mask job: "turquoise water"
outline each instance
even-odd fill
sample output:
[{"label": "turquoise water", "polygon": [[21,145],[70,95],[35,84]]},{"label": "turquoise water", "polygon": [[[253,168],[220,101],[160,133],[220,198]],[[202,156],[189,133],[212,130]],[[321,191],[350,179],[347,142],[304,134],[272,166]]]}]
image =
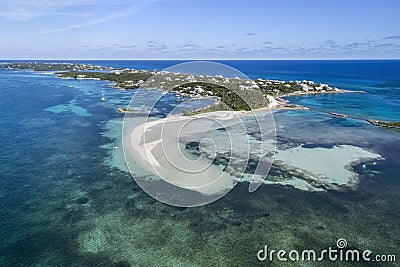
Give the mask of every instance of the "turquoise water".
[{"label": "turquoise water", "polygon": [[[288,186],[264,185],[252,195],[247,192],[247,185],[241,184],[221,200],[203,207],[186,209],[167,206],[150,198],[135,184],[129,173],[118,167],[112,158],[114,144],[120,147],[120,131],[123,115],[115,110],[127,105],[134,92],[111,88],[107,82],[86,80],[60,80],[52,73],[0,70],[0,137],[1,142],[0,173],[0,266],[265,266],[256,259],[256,252],[267,244],[276,249],[321,249],[335,245],[337,238],[346,238],[350,247],[371,250],[375,253],[400,255],[399,199],[400,147],[400,132],[371,126],[361,119],[368,118],[399,120],[399,61],[312,62],[300,61],[226,61],[253,78],[305,79],[332,84],[344,89],[365,90],[368,94],[352,94],[299,97],[290,100],[311,107],[312,111],[279,111],[275,113],[279,146],[331,147],[338,144],[358,146],[381,155],[386,160],[353,166],[361,180],[357,190],[318,192],[311,193]],[[165,61],[96,62],[103,65],[156,69],[166,67],[175,62]],[[174,94],[167,94],[157,106],[153,116],[164,117],[176,104]],[[325,113],[332,110],[350,115],[351,119],[338,118]],[[159,92],[149,92],[142,104],[146,107],[146,98],[157,97]],[[102,87],[108,101],[99,101]],[[195,106],[203,103],[191,103]]]}]

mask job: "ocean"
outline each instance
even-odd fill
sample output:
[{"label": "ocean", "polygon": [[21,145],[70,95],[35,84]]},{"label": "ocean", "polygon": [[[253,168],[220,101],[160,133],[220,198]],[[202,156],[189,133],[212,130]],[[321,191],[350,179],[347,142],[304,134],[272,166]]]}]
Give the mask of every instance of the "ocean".
[{"label": "ocean", "polygon": [[[35,72],[28,70],[0,70],[0,137],[1,146],[0,169],[0,266],[265,266],[257,258],[257,252],[266,245],[274,250],[311,249],[319,250],[335,247],[337,239],[344,238],[351,249],[370,250],[375,254],[400,256],[400,209],[398,202],[400,195],[400,131],[381,128],[368,124],[365,119],[400,121],[400,60],[295,61],[251,61],[227,60],[218,62],[234,67],[253,79],[308,80],[331,85],[343,89],[367,92],[357,93],[287,97],[291,102],[305,106],[311,110],[275,111],[274,116],[277,132],[278,146],[281,150],[299,147],[311,149],[316,148],[355,147],[380,155],[382,159],[355,163],[344,167],[358,175],[359,182],[356,187],[322,191],[304,190],[291,184],[279,183],[264,184],[255,193],[248,193],[246,183],[240,183],[226,196],[209,205],[193,208],[179,208],[160,203],[143,192],[126,169],[121,151],[121,130],[123,115],[115,110],[119,107],[126,107],[135,92],[112,88],[109,82],[88,80],[60,80],[53,72]],[[81,62],[105,66],[153,70],[160,70],[183,61],[88,61]],[[168,94],[158,103],[156,116],[162,118],[178,105],[174,94]],[[271,175],[277,179],[288,179],[277,166],[271,170]],[[349,115],[347,119],[331,116],[329,111]],[[100,102],[102,88],[107,100]],[[191,107],[200,107],[203,103],[193,102]],[[271,265],[282,266],[276,259]],[[158,93],[148,92],[149,99]]]}]

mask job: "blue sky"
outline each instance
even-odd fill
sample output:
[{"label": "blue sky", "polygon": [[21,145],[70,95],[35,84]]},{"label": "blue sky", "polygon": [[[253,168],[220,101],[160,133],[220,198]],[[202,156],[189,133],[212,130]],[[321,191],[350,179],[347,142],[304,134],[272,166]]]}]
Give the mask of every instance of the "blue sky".
[{"label": "blue sky", "polygon": [[370,58],[400,58],[400,1],[394,0],[367,1],[353,0],[343,1],[283,0],[279,1],[259,0],[249,1],[229,0],[43,0],[0,0],[0,34],[0,59],[333,59]]}]

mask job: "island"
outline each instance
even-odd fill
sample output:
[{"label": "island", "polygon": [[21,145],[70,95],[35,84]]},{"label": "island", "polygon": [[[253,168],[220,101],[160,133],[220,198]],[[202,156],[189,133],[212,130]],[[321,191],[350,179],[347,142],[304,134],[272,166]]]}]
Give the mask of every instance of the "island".
[{"label": "island", "polygon": [[[221,75],[209,76],[176,73],[165,71],[160,71],[138,70],[126,68],[122,69],[109,67],[105,67],[88,64],[78,63],[15,62],[0,64],[0,69],[29,69],[35,71],[54,71],[61,79],[75,79],[79,80],[90,79],[112,81],[114,87],[125,90],[130,90],[139,88],[160,89],[169,92],[174,93],[178,99],[185,98],[212,98],[216,100],[216,103],[209,107],[200,110],[188,111],[183,115],[191,115],[213,111],[223,111],[227,110],[240,111],[247,111],[267,107],[273,109],[309,109],[299,105],[289,103],[284,97],[297,95],[320,94],[331,94],[351,92],[324,84],[306,80],[288,81],[284,81],[259,78],[255,80],[241,77],[225,77]],[[129,113],[131,112],[121,107],[118,112]]]},{"label": "island", "polygon": [[289,103],[282,98],[289,96],[312,94],[321,94],[344,93],[349,91],[323,84],[305,80],[299,81],[285,81],[265,79],[260,78],[253,80],[236,77],[232,78],[225,77],[221,75],[209,76],[175,73],[164,71],[152,71],[128,69],[115,69],[104,72],[75,70],[57,73],[60,78],[85,79],[96,79],[114,82],[114,87],[126,90],[130,90],[140,88],[156,88],[175,93],[177,98],[213,98],[217,100],[216,103],[208,108],[184,113],[190,115],[212,111],[221,111],[226,110],[243,111],[267,107],[275,109],[308,109],[302,106]]},{"label": "island", "polygon": [[81,71],[96,70],[114,70],[110,67],[104,67],[90,64],[80,63],[63,63],[41,62],[34,62],[17,62],[9,63],[5,62],[0,64],[0,69],[27,69],[35,71],[76,71],[83,70]]}]

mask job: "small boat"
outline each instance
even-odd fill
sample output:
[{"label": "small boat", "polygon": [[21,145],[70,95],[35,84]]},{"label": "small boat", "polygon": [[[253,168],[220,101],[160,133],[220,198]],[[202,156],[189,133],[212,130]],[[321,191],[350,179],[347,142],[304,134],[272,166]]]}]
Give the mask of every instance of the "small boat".
[{"label": "small boat", "polygon": [[105,101],[106,99],[104,96],[104,91],[102,87],[102,94],[101,101]]}]

